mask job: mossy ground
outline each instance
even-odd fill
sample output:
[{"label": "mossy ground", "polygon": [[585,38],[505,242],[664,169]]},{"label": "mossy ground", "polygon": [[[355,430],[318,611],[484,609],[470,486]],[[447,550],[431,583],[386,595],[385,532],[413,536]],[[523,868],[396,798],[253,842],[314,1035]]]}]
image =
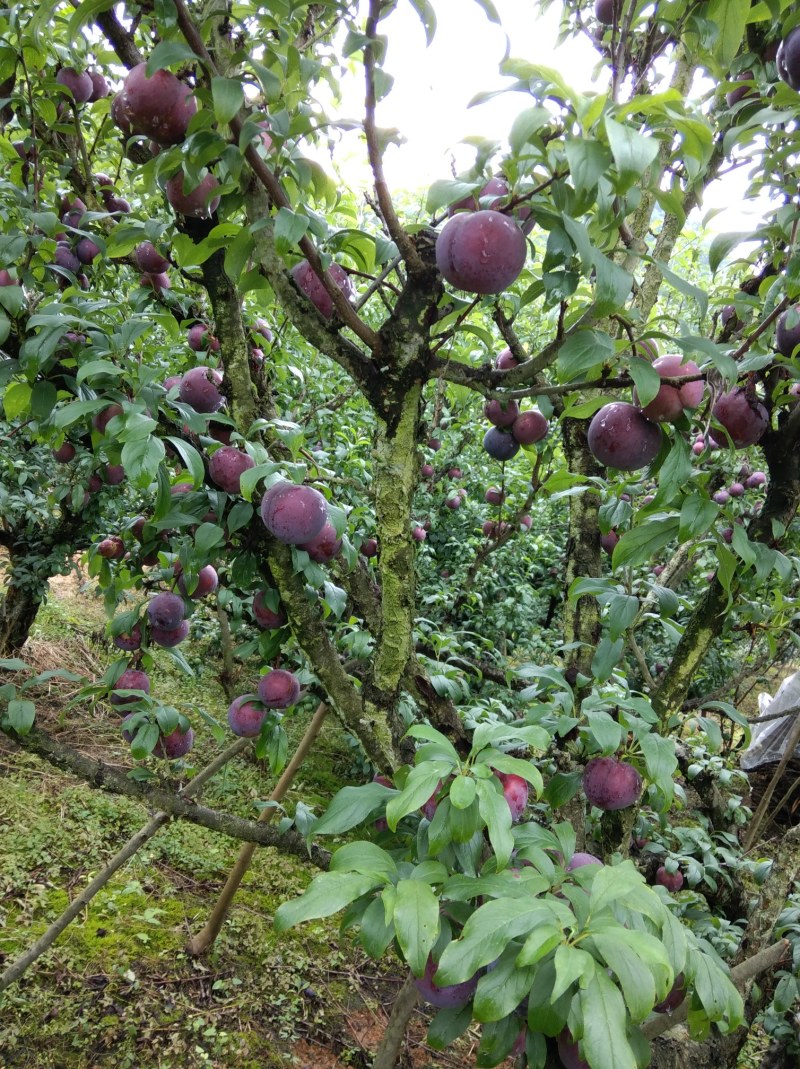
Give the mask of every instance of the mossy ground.
[{"label": "mossy ground", "polygon": [[[259,850],[213,951],[199,961],[185,954],[186,939],[202,926],[236,856],[239,844],[190,824],[176,822],[160,830],[112,880],[42,958],[0,998],[0,1066],[4,1069],[195,1069],[276,1069],[287,1066],[321,1069],[369,1065],[402,975],[368,959],[328,922],[310,923],[278,937],[271,927],[277,905],[299,893],[314,873],[301,862],[270,849]],[[16,960],[149,816],[139,804],[93,790],[0,741],[0,968]],[[114,653],[102,642],[103,610],[71,580],[61,580],[37,619],[26,654],[43,667],[93,665],[99,674]],[[36,711],[43,725],[69,744],[119,765],[131,761],[115,715],[104,704],[69,703],[71,685],[54,682],[52,693],[41,696]],[[352,746],[331,717],[285,804],[291,813],[297,800],[321,809],[341,784],[360,780]],[[226,705],[213,656],[199,650],[195,678],[187,678],[165,654],[152,674],[153,692],[169,704],[199,706],[219,721]],[[275,781],[265,764],[247,755],[229,764],[203,791],[204,803],[253,817],[253,803],[266,797]],[[424,1047],[425,1022],[420,1014],[411,1029],[410,1063],[416,1066],[470,1064],[454,1052],[435,1056]],[[201,768],[220,748],[201,723],[193,761]],[[310,704],[287,722],[291,750],[311,716]]]}]

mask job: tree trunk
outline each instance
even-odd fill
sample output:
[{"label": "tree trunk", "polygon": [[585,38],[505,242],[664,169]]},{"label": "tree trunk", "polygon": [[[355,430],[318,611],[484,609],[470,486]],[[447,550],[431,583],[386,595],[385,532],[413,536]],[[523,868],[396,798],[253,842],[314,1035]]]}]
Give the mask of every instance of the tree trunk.
[{"label": "tree trunk", "polygon": [[37,586],[22,585],[15,581],[14,570],[12,565],[4,593],[0,594],[0,656],[7,657],[18,652],[24,646],[44,597],[43,591]]}]

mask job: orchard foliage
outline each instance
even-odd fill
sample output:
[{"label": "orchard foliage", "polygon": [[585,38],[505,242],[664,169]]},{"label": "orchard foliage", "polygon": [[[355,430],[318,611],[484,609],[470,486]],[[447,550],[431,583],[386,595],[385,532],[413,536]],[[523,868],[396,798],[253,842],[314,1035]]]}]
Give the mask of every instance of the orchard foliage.
[{"label": "orchard foliage", "polygon": [[[163,705],[147,677],[158,644],[190,673],[192,629],[218,627],[231,664],[228,726],[280,769],[287,759],[283,720],[312,697],[329,705],[361,747],[368,784],[344,787],[315,821],[298,809],[296,826],[311,837],[349,835],[303,896],[278,910],[279,928],[340,912],[367,953],[404,961],[436,1012],[428,1037],[442,1048],[480,1021],[479,1065],[496,1065],[512,1051],[533,1068],[553,1058],[598,1069],[631,1069],[658,1058],[659,1015],[685,993],[691,1035],[714,1045],[717,1065],[734,1065],[739,1024],[769,1000],[770,980],[740,995],[724,963],[766,947],[792,877],[785,867],[754,927],[742,880],[768,874],[743,857],[736,831],[748,820],[729,758],[748,730],[734,699],[739,678],[794,649],[798,569],[795,515],[800,496],[796,130],[800,109],[796,36],[800,15],[787,0],[632,0],[561,3],[562,35],[588,37],[597,54],[596,90],[581,95],[555,70],[511,54],[501,64],[519,109],[504,141],[476,141],[474,166],[423,191],[389,191],[381,158],[394,133],[380,128],[380,102],[392,89],[394,9],[416,12],[430,41],[437,32],[435,2],[324,2],[210,7],[173,0],[147,5],[47,1],[0,12],[0,338],[3,417],[0,540],[9,557],[0,626],[3,654],[19,653],[49,578],[85,551],[121,655],[83,694],[123,711],[134,758],[186,759],[197,732],[224,734],[225,709],[207,717]],[[320,105],[356,65],[365,82],[362,144],[375,181],[366,203],[336,180],[324,153],[348,127]],[[756,233],[721,234],[700,247],[690,217],[711,181],[736,169],[771,205]],[[24,746],[38,737],[28,684],[5,684],[2,728]],[[488,20],[499,21],[492,2],[476,0]]]}]

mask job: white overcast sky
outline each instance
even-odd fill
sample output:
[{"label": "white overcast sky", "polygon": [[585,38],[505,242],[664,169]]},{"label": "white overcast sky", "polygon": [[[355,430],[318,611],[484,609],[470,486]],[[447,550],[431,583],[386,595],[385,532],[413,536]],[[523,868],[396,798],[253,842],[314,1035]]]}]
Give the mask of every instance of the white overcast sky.
[{"label": "white overcast sky", "polygon": [[[423,190],[437,178],[450,177],[453,158],[457,169],[466,169],[474,160],[474,151],[459,142],[471,134],[504,141],[516,115],[531,103],[529,98],[519,93],[507,93],[487,103],[468,109],[469,100],[479,91],[499,89],[510,82],[497,69],[507,50],[509,54],[556,68],[577,91],[590,91],[596,72],[603,76],[596,51],[586,39],[571,40],[556,48],[560,4],[553,4],[543,16],[533,0],[493,0],[502,22],[502,29],[489,21],[475,0],[433,0],[439,25],[433,43],[426,48],[424,31],[410,0],[400,0],[395,10],[380,26],[390,41],[384,67],[395,79],[391,92],[378,106],[378,126],[399,129],[407,140],[400,148],[390,144],[385,156],[385,169],[391,190]],[[722,208],[709,225],[714,232],[752,229],[760,215],[756,206],[743,203],[743,174],[707,191],[702,213]],[[368,187],[370,183],[362,146],[353,137],[338,149],[335,157],[342,176],[353,186]],[[363,118],[363,74],[359,63],[357,76],[345,85],[341,116],[356,119]]]}]

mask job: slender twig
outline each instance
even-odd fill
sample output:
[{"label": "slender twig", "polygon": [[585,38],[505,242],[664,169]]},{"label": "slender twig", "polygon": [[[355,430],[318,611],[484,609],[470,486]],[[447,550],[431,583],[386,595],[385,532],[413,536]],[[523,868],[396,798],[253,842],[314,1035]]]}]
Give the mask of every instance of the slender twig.
[{"label": "slender twig", "polygon": [[419,998],[419,993],[414,981],[413,974],[409,973],[401,989],[395,996],[389,1021],[380,1042],[371,1069],[394,1069],[399,1064],[401,1047],[407,1030],[408,1024]]}]

